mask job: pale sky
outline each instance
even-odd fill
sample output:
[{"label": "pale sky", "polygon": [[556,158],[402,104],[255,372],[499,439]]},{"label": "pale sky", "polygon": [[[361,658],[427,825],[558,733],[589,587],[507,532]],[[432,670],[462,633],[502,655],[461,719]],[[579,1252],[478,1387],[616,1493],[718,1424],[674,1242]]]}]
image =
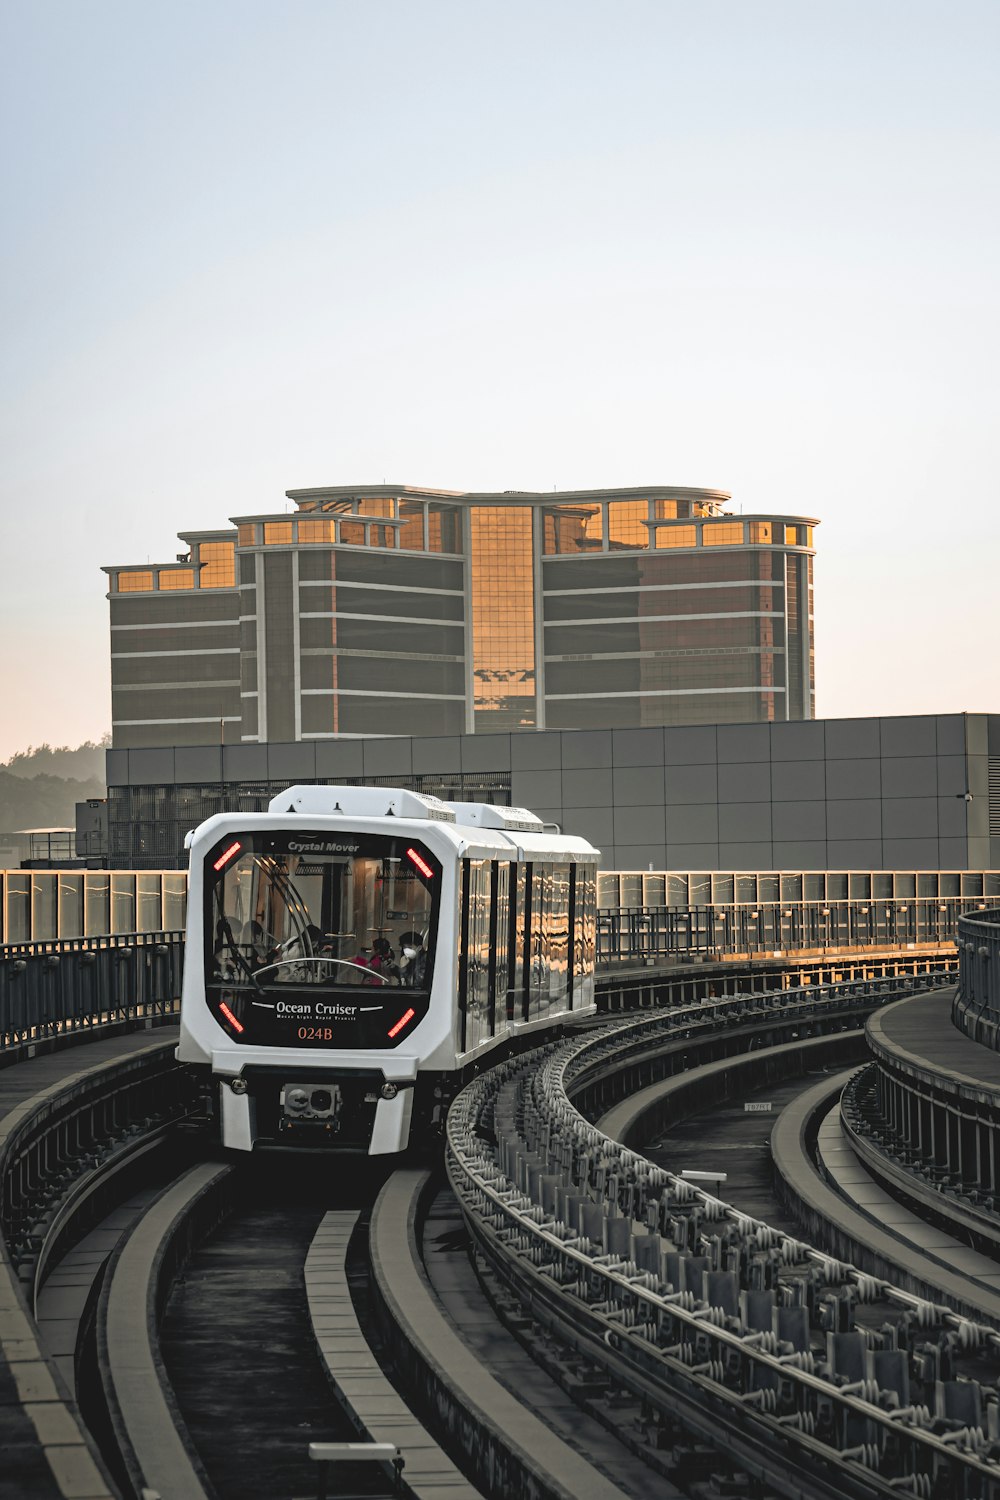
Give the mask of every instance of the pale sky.
[{"label": "pale sky", "polygon": [[384,480],[457,489],[535,489],[683,483],[731,490],[734,509],[816,515],[817,711],[820,716],[1000,710],[996,641],[1000,538],[997,450],[1000,232],[1000,4],[995,0],[682,0],[454,0],[3,0],[0,38],[3,478],[1,760],[32,742],[75,743],[110,728],[108,609],[101,566],[173,559],[178,530],[217,528],[235,514],[284,508],[286,488]]}]

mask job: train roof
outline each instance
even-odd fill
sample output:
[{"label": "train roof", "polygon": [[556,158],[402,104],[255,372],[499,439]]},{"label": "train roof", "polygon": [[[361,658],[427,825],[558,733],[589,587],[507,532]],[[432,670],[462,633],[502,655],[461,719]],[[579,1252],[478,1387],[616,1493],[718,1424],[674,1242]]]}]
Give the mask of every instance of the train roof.
[{"label": "train roof", "polygon": [[469,802],[448,803],[436,797],[402,788],[341,785],[295,785],[270,800],[268,815],[292,814],[319,817],[358,817],[378,819],[390,817],[452,825],[456,832],[467,829],[472,841],[496,845],[496,835],[505,836],[511,845],[518,847],[520,859],[598,858],[598,851],[583,837],[562,834],[555,825],[548,825],[528,809]]}]

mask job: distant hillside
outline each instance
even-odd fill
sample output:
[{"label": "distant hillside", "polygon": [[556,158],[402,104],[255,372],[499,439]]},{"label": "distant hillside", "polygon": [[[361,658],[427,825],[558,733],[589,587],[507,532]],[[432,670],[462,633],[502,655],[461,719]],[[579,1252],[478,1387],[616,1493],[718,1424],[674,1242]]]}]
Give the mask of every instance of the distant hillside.
[{"label": "distant hillside", "polygon": [[92,798],[104,798],[105,790],[103,776],[99,778],[75,779],[43,774],[27,779],[0,768],[0,830],[7,832],[39,827],[75,827],[75,803]]},{"label": "distant hillside", "polygon": [[75,827],[75,802],[105,796],[105,749],[110,743],[110,735],[99,743],[87,742],[76,747],[41,745],[16,754],[0,766],[0,831],[7,833],[36,827]]},{"label": "distant hillside", "polygon": [[[11,776],[26,779],[32,779],[41,777],[86,780],[96,779],[103,788],[105,775],[105,751],[110,744],[110,735],[105,735],[100,742],[88,741],[74,748],[67,746],[53,747],[46,743],[16,754],[5,762],[0,763],[0,774],[7,773]],[[9,826],[0,817],[0,827]],[[104,795],[103,791],[87,795]]]}]

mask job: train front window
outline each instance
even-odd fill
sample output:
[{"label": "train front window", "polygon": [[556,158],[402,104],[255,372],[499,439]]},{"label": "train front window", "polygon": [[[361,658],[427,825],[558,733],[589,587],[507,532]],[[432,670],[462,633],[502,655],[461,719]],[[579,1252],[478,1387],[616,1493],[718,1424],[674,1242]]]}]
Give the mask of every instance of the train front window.
[{"label": "train front window", "polygon": [[441,867],[434,855],[416,840],[363,833],[324,833],[283,830],[229,835],[215,846],[206,859],[205,960],[208,1000],[221,1024],[237,1040],[279,1045],[397,1046],[426,1011],[431,979]]}]

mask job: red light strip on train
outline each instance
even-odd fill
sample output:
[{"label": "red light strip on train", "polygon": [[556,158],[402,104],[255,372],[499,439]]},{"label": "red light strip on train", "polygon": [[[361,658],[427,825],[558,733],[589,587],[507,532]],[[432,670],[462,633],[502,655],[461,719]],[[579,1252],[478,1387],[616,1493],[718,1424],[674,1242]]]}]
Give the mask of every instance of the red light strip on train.
[{"label": "red light strip on train", "polygon": [[388,1032],[388,1037],[393,1038],[412,1020],[415,1015],[415,1009],[409,1008],[400,1019]]},{"label": "red light strip on train", "polygon": [[242,846],[239,841],[234,841],[220,856],[213,864],[213,870],[219,871],[241,850]]},{"label": "red light strip on train", "polygon": [[412,848],[407,848],[406,854],[418,871],[428,879],[432,879],[434,875],[434,871],[430,866],[420,855],[417,851]]},{"label": "red light strip on train", "polygon": [[223,1001],[219,1007],[222,1014],[235,1030],[239,1034],[243,1033],[245,1029],[242,1023],[240,1023],[231,1010]]}]

